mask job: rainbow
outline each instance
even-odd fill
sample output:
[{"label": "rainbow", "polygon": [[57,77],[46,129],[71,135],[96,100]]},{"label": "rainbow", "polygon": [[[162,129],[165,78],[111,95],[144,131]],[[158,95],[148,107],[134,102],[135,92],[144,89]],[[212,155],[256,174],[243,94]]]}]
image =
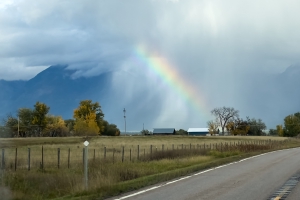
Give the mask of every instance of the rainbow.
[{"label": "rainbow", "polygon": [[200,95],[200,91],[193,86],[193,85],[188,83],[188,81],[184,80],[182,76],[179,75],[178,71],[172,66],[168,60],[164,58],[153,53],[148,53],[143,46],[138,46],[134,52],[135,58],[145,66],[146,66],[158,76],[162,80],[169,85],[169,87],[176,91],[179,96],[185,100],[189,104],[193,105],[193,107],[197,109],[198,112],[206,118],[210,117],[210,112],[208,111],[208,107],[204,97]]}]

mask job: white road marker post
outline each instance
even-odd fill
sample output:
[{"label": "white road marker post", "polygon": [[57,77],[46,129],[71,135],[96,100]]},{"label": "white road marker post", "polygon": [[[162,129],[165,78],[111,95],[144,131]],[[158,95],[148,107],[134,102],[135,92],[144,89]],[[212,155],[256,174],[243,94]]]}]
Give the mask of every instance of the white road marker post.
[{"label": "white road marker post", "polygon": [[84,162],[84,174],[85,190],[89,189],[88,188],[88,147],[89,143],[90,142],[86,141],[83,143],[85,147]]}]

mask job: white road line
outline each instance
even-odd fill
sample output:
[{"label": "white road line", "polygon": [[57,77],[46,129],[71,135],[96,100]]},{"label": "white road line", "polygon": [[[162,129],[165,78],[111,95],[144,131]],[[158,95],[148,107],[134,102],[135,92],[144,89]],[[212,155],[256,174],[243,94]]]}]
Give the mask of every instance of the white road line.
[{"label": "white road line", "polygon": [[228,166],[234,164],[235,164],[251,159],[265,155],[280,151],[287,151],[293,149],[298,149],[296,148],[292,148],[290,149],[285,149],[281,150],[273,151],[266,153],[265,153],[258,155],[253,156],[248,158],[242,159],[243,160],[233,162],[223,165],[213,168],[200,172],[197,173],[192,175],[186,176],[176,180],[168,182],[164,184],[159,185],[151,188],[140,191],[126,196],[121,197],[114,200],[121,200],[126,199],[130,197],[136,196],[143,193],[162,187],[166,185],[172,184],[173,183],[178,182],[182,180],[187,179],[191,177],[203,174],[208,172],[211,171]]},{"label": "white road line", "polygon": [[142,193],[156,189],[162,186],[156,186],[151,188],[150,188],[136,193],[122,197],[118,199],[114,199],[116,200],[120,200],[125,199],[130,197],[135,196]]}]

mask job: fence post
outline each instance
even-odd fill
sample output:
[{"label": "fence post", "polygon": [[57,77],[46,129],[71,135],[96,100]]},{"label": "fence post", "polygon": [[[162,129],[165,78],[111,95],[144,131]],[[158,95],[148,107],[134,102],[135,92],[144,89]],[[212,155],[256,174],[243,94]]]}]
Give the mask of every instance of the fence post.
[{"label": "fence post", "polygon": [[130,149],[130,162],[131,160],[131,153],[132,155],[131,147]]},{"label": "fence post", "polygon": [[93,157],[93,161],[95,161],[95,157],[96,157],[95,153],[95,149],[94,148]]},{"label": "fence post", "polygon": [[70,147],[68,150],[68,170],[70,166]]},{"label": "fence post", "polygon": [[162,151],[164,151],[164,144],[162,144]]},{"label": "fence post", "polygon": [[43,171],[44,169],[44,150],[42,145],[42,160],[41,167]]},{"label": "fence post", "polygon": [[137,149],[138,147],[137,152],[138,150],[137,155],[137,160],[139,160],[139,157],[140,149],[138,144]]},{"label": "fence post", "polygon": [[192,146],[191,142],[190,145],[190,151],[192,147]]},{"label": "fence post", "polygon": [[124,145],[122,148],[122,164],[124,161]]},{"label": "fence post", "polygon": [[15,172],[17,168],[17,149],[16,147],[15,156]]},{"label": "fence post", "polygon": [[85,184],[85,188],[87,191],[88,187],[88,144],[89,144],[86,140],[84,144],[85,146],[85,152],[84,159],[85,157],[84,164],[84,172]]},{"label": "fence post", "polygon": [[5,168],[5,161],[4,157],[5,153],[5,149],[2,149],[2,159],[1,166],[3,171]]},{"label": "fence post", "polygon": [[113,165],[114,163],[114,159],[115,151],[115,147],[113,150]]},{"label": "fence post", "polygon": [[182,151],[183,149],[183,143],[182,145]]},{"label": "fence post", "polygon": [[174,150],[174,144],[172,144],[172,150]]},{"label": "fence post", "polygon": [[28,171],[30,171],[30,148],[28,148]]},{"label": "fence post", "polygon": [[85,161],[84,163],[85,159],[85,148],[83,148],[83,158],[82,156],[83,160],[83,167],[84,169],[84,165]]},{"label": "fence post", "polygon": [[60,148],[58,148],[58,170],[60,166]]}]

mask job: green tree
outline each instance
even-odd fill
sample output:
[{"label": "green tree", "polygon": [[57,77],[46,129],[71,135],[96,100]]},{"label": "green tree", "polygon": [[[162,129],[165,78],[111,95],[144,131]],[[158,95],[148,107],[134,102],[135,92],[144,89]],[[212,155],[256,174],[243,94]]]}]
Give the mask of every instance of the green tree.
[{"label": "green tree", "polygon": [[17,112],[17,117],[13,117],[11,114],[7,116],[7,118],[5,121],[6,126],[10,128],[13,133],[13,136],[16,137],[26,137],[31,136],[34,131],[34,127],[36,127],[37,126],[33,126],[33,110],[28,108],[19,108]]},{"label": "green tree", "polygon": [[22,137],[27,137],[31,135],[32,135],[33,129],[32,125],[33,119],[33,110],[28,108],[21,108],[18,110],[19,126],[19,136]]},{"label": "green tree", "polygon": [[4,121],[4,124],[6,128],[6,130],[10,130],[8,131],[10,132],[5,134],[8,135],[11,137],[17,137],[18,135],[18,119],[12,116],[12,114],[8,114],[6,118],[7,119],[2,120]]},{"label": "green tree", "polygon": [[103,130],[102,135],[113,136],[120,136],[120,131],[117,127],[117,125],[113,124],[108,124],[110,123],[105,120],[103,120],[103,125],[104,129]]},{"label": "green tree", "polygon": [[270,129],[269,131],[269,135],[274,136],[278,136],[278,133],[276,129]]},{"label": "green tree", "polygon": [[4,126],[0,126],[0,138],[9,138],[13,137],[13,136],[12,132],[10,128]]},{"label": "green tree", "polygon": [[250,119],[248,116],[247,119],[248,124],[250,127],[248,134],[251,135],[255,135],[259,136],[264,135],[263,130],[265,130],[267,128],[264,122],[260,119],[256,120],[255,118]]},{"label": "green tree", "polygon": [[152,132],[146,129],[145,129],[141,131],[141,134],[144,135],[152,135]]},{"label": "green tree", "polygon": [[297,117],[300,119],[300,112],[298,112],[293,115]]},{"label": "green tree", "polygon": [[239,111],[234,109],[234,108],[227,107],[223,106],[225,107],[216,108],[211,111],[211,114],[215,116],[217,121],[221,127],[222,131],[223,136],[224,135],[224,131],[227,124],[230,119],[238,118],[239,116]]},{"label": "green tree", "polygon": [[175,134],[178,135],[188,135],[188,132],[187,131],[183,129],[178,129],[180,130],[176,130]]},{"label": "green tree", "polygon": [[32,124],[36,126],[36,132],[35,130],[36,136],[40,136],[42,135],[42,131],[46,128],[47,124],[47,119],[46,115],[47,115],[50,109],[46,104],[40,102],[36,102],[35,106],[34,104],[33,117]]},{"label": "green tree", "polygon": [[283,135],[289,137],[293,137],[298,135],[299,133],[300,135],[300,118],[298,113],[295,113],[295,114],[285,117],[284,122],[284,131]]},{"label": "green tree", "polygon": [[109,124],[107,128],[107,130],[105,134],[105,135],[112,136],[120,136],[120,131],[117,127],[117,125],[113,124]]}]

